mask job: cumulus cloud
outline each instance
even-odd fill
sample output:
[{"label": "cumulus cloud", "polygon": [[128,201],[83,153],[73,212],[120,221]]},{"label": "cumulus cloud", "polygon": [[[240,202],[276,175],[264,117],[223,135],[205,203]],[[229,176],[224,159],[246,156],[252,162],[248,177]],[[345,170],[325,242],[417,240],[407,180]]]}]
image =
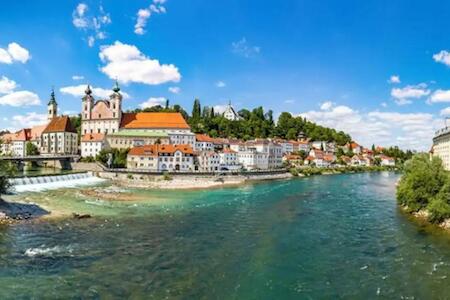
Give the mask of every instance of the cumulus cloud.
[{"label": "cumulus cloud", "polygon": [[164,106],[166,103],[166,98],[162,97],[151,97],[146,101],[140,104],[139,106],[143,109],[152,107],[160,105],[160,106]]},{"label": "cumulus cloud", "polygon": [[34,112],[30,112],[23,115],[16,115],[11,118],[11,124],[15,129],[28,128],[35,126],[40,125],[47,123],[47,115],[45,114],[38,114]]},{"label": "cumulus cloud", "polygon": [[214,109],[215,114],[223,114],[228,106],[229,105],[216,105],[215,104]]},{"label": "cumulus cloud", "polygon": [[28,91],[17,91],[1,96],[0,97],[0,105],[7,105],[17,107],[25,106],[40,105],[41,101],[38,95],[32,92]]},{"label": "cumulus cloud", "polygon": [[436,62],[446,64],[444,65],[450,66],[450,52],[449,52],[445,50],[440,51],[440,52],[433,55],[433,58]]},{"label": "cumulus cloud", "polygon": [[450,107],[446,107],[448,108],[445,108],[440,111],[440,115],[443,116],[447,117],[450,116]]},{"label": "cumulus cloud", "polygon": [[348,133],[357,141],[365,146],[369,146],[373,144],[385,146],[389,146],[398,145],[403,148],[407,149],[428,150],[435,130],[440,126],[439,121],[435,120],[432,114],[424,113],[409,113],[387,112],[374,111],[366,113],[362,113],[347,106],[333,104],[328,110],[310,111],[300,115],[321,125],[342,130]]},{"label": "cumulus cloud", "polygon": [[0,63],[9,64],[13,63],[14,61],[18,61],[22,63],[26,63],[31,57],[29,51],[15,42],[13,42],[8,45],[7,49],[0,48]]},{"label": "cumulus cloud", "polygon": [[[63,94],[71,95],[75,97],[82,97],[85,95],[85,91],[87,87],[87,84],[79,84],[81,85],[72,86],[68,86],[60,88],[60,92]],[[109,98],[109,96],[114,92],[110,89],[106,89],[97,87],[92,87],[91,85],[91,89],[94,96],[101,98]],[[130,97],[126,92],[121,91],[121,93],[124,99],[126,99]]]},{"label": "cumulus cloud", "polygon": [[320,107],[321,110],[328,110],[332,108],[333,104],[331,101],[325,101],[327,102],[323,102]]},{"label": "cumulus cloud", "polygon": [[431,94],[428,100],[428,103],[441,103],[450,102],[450,90],[446,90],[438,89]]},{"label": "cumulus cloud", "polygon": [[72,80],[83,80],[84,78],[84,76],[78,75],[73,75],[72,78]]},{"label": "cumulus cloud", "polygon": [[247,39],[244,36],[241,40],[232,43],[232,52],[236,54],[247,58],[254,57],[260,54],[261,50],[262,49],[258,46],[254,46],[248,43]]},{"label": "cumulus cloud", "polygon": [[137,19],[136,23],[134,27],[134,32],[139,35],[143,35],[146,31],[145,30],[147,23],[152,14],[159,14],[166,13],[166,8],[162,5],[167,1],[163,0],[153,0],[152,4],[147,8],[139,9],[137,13]]},{"label": "cumulus cloud", "polygon": [[415,85],[411,85],[401,88],[393,88],[391,91],[391,95],[394,99],[397,104],[400,105],[410,104],[412,99],[416,99],[421,98],[430,94],[430,91],[425,83],[420,83],[422,84]]},{"label": "cumulus cloud", "polygon": [[170,87],[169,86],[168,91],[174,94],[179,94],[181,91],[182,90],[178,87],[177,87],[173,86],[175,87]]},{"label": "cumulus cloud", "polygon": [[393,84],[397,84],[401,82],[400,79],[401,78],[397,75],[392,75],[388,81],[388,82]]},{"label": "cumulus cloud", "polygon": [[128,45],[117,41],[112,45],[102,46],[99,54],[100,58],[105,64],[100,70],[112,79],[116,79],[123,83],[128,83],[132,82],[137,83],[142,83],[150,85],[156,85],[172,81],[173,82],[180,82],[181,76],[176,66],[172,64],[161,64],[158,60],[147,57],[134,45]]},{"label": "cumulus cloud", "polygon": [[102,6],[99,7],[98,11],[95,15],[88,14],[89,8],[87,4],[83,3],[79,3],[74,10],[72,14],[72,23],[77,29],[81,30],[87,34],[86,40],[89,47],[93,47],[96,40],[102,40],[106,38],[107,34],[103,27],[111,23],[111,19],[109,14],[105,12]]},{"label": "cumulus cloud", "polygon": [[220,80],[216,82],[215,85],[216,87],[221,88],[226,87],[226,83],[223,81]]},{"label": "cumulus cloud", "polygon": [[0,94],[7,94],[11,93],[15,90],[17,86],[16,82],[4,76],[3,75],[0,79]]}]

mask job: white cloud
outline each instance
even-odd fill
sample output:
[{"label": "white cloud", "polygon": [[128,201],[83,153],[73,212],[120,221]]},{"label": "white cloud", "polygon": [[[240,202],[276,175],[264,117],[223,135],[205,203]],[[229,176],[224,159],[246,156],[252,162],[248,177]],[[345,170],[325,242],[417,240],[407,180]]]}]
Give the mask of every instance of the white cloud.
[{"label": "white cloud", "polygon": [[99,7],[97,15],[88,15],[89,8],[87,4],[83,3],[79,3],[72,13],[72,23],[77,29],[81,30],[87,34],[86,40],[89,47],[93,47],[96,40],[102,40],[106,38],[108,34],[104,31],[104,27],[112,22],[109,14],[105,12],[102,6]]},{"label": "white cloud", "polygon": [[[85,95],[85,91],[87,86],[86,84],[79,84],[81,85],[73,86],[68,86],[60,88],[60,93],[65,94],[71,95],[75,97],[82,97]],[[114,92],[110,89],[106,89],[95,87],[91,87],[92,92],[94,96],[107,99]],[[129,98],[129,94],[125,93],[126,92],[121,91],[122,96],[126,99]]]},{"label": "white cloud", "polygon": [[31,112],[24,115],[16,115],[11,118],[11,124],[15,129],[28,128],[39,125],[42,125],[47,123],[47,115],[45,114],[38,114],[34,112]]},{"label": "white cloud", "polygon": [[172,64],[161,64],[158,60],[147,57],[134,45],[128,45],[117,41],[112,45],[102,46],[99,55],[101,59],[106,65],[100,68],[100,70],[112,79],[116,79],[123,83],[128,83],[132,82],[153,85],[169,82],[180,82],[181,76],[176,66]]},{"label": "white cloud", "polygon": [[373,112],[363,113],[346,106],[333,106],[327,110],[309,111],[300,115],[321,125],[342,130],[350,134],[353,139],[366,146],[374,145],[391,146],[398,145],[405,149],[428,150],[435,129],[439,127],[438,121],[433,118],[433,115],[425,113],[409,113],[387,112],[371,111]]},{"label": "white cloud", "polygon": [[170,87],[169,86],[168,91],[174,94],[179,94],[181,91],[182,90],[178,87],[177,87],[173,86],[175,87]]},{"label": "white cloud", "polygon": [[401,83],[400,78],[398,75],[392,75],[389,80],[388,82],[394,84],[396,84]]},{"label": "white cloud", "polygon": [[428,100],[428,103],[441,103],[450,102],[450,90],[444,90],[438,89],[431,94]]},{"label": "white cloud", "polygon": [[327,101],[323,103],[322,103],[320,107],[321,110],[328,110],[332,108],[333,104],[331,101]]},{"label": "white cloud", "polygon": [[450,52],[449,52],[445,50],[440,51],[440,52],[433,55],[433,59],[437,62],[442,63],[448,66],[450,66]]},{"label": "white cloud", "polygon": [[236,54],[247,58],[254,57],[260,54],[261,50],[262,49],[258,46],[254,46],[249,44],[244,36],[241,40],[232,43],[232,52]]},{"label": "white cloud", "polygon": [[84,78],[84,76],[80,75],[73,75],[72,78],[72,80],[83,80]]},{"label": "white cloud", "polygon": [[17,43],[13,42],[9,44],[7,49],[0,48],[0,63],[10,64],[14,62],[14,61],[18,61],[22,63],[26,63],[31,57],[28,50],[24,48]]},{"label": "white cloud", "polygon": [[0,97],[0,105],[7,105],[16,107],[27,106],[36,105],[40,105],[41,102],[38,95],[29,91],[16,91],[18,92],[13,92]]},{"label": "white cloud", "polygon": [[137,13],[137,19],[136,23],[134,27],[134,32],[139,35],[143,35],[146,31],[145,30],[148,20],[151,16],[153,13],[158,14],[166,13],[166,8],[162,5],[166,2],[165,1],[157,0],[153,0],[153,3],[147,8],[139,9]]},{"label": "white cloud", "polygon": [[4,76],[3,75],[0,79],[0,94],[7,94],[11,93],[16,89],[17,85],[15,81],[11,80]]},{"label": "white cloud", "polygon": [[291,104],[295,103],[295,100],[294,99],[287,99],[283,102],[287,104]]},{"label": "white cloud", "polygon": [[13,63],[12,62],[12,58],[8,52],[8,51],[2,48],[0,48],[0,63],[9,64]]},{"label": "white cloud", "polygon": [[226,83],[223,81],[220,80],[216,82],[215,85],[216,87],[221,88],[226,87]]},{"label": "white cloud", "polygon": [[399,105],[403,105],[408,104],[412,102],[411,99],[416,99],[421,98],[430,94],[430,91],[425,83],[420,83],[422,84],[414,85],[410,85],[403,88],[393,88],[391,91],[391,95],[395,100],[395,102]]},{"label": "white cloud", "polygon": [[381,105],[381,106],[385,108],[389,105],[385,102],[382,102]]},{"label": "white cloud", "polygon": [[159,105],[164,106],[166,102],[166,98],[162,97],[151,97],[146,101],[142,103],[139,105],[142,109],[147,108],[148,108]]},{"label": "white cloud", "polygon": [[440,115],[443,116],[450,116],[450,107],[446,107],[448,108],[445,108],[440,111]]}]

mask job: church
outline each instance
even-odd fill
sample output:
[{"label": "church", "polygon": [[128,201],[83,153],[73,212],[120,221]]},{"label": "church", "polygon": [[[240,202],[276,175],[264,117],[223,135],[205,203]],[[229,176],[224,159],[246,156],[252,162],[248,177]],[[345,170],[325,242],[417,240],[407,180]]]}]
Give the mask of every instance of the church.
[{"label": "church", "polygon": [[154,112],[126,113],[122,111],[122,102],[123,98],[120,92],[120,88],[116,80],[109,99],[94,100],[90,86],[86,87],[85,94],[82,99],[81,128],[81,132],[83,136],[81,140],[81,155],[84,157],[91,156],[95,157],[102,148],[129,148],[153,143],[157,140],[162,143],[169,143],[175,145],[191,145],[193,148],[195,144],[195,137],[186,121],[180,113],[174,112]]}]

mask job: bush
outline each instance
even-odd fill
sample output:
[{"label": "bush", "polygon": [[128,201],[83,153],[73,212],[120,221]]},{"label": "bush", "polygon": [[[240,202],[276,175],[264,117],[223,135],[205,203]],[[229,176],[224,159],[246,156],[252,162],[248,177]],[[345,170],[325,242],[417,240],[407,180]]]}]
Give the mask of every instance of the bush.
[{"label": "bush", "polygon": [[163,179],[167,181],[172,180],[172,178],[168,172],[164,172],[163,175]]},{"label": "bush", "polygon": [[[442,165],[442,161],[435,156],[431,161],[427,154],[418,154],[405,163],[403,176],[401,178],[397,188],[397,199],[400,204],[407,206],[410,211],[417,211],[427,207],[429,203],[441,190],[448,179],[447,174]],[[437,203],[433,205],[437,208]]]},{"label": "bush", "polygon": [[296,168],[290,168],[289,171],[293,176],[298,176],[299,174],[299,173]]},{"label": "bush", "polygon": [[132,180],[133,179],[133,175],[132,174],[128,174],[127,176],[127,180],[128,179]]}]

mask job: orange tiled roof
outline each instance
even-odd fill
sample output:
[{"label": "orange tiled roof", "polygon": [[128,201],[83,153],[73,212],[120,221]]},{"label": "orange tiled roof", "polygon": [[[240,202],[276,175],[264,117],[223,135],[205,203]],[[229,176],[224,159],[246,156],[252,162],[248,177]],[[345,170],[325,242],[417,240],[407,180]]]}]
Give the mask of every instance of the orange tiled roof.
[{"label": "orange tiled roof", "polygon": [[76,131],[72,125],[69,117],[67,116],[59,116],[61,117],[56,117],[52,119],[45,129],[44,129],[42,133],[63,132],[69,132],[76,133]]},{"label": "orange tiled roof", "polygon": [[143,113],[125,113],[123,114],[120,126],[121,128],[130,129],[159,129],[163,128],[178,129],[190,129],[189,125],[186,122],[181,114],[182,113],[153,112],[145,112]]},{"label": "orange tiled roof", "polygon": [[229,148],[226,148],[221,152],[229,154],[235,153],[237,152]]},{"label": "orange tiled roof", "polygon": [[213,143],[214,139],[205,134],[196,134],[196,141],[201,142],[209,142]]},{"label": "orange tiled roof", "polygon": [[139,156],[158,156],[158,154],[163,153],[173,154],[177,151],[180,151],[185,154],[194,154],[194,152],[191,146],[186,144],[187,145],[160,145],[154,144],[156,145],[147,145],[131,148],[128,154],[128,155]]},{"label": "orange tiled roof", "polygon": [[99,142],[104,140],[105,136],[104,134],[98,133],[94,133],[90,134],[86,134],[82,136],[81,141],[82,142]]},{"label": "orange tiled roof", "polygon": [[47,126],[47,124],[43,124],[45,125],[41,125],[35,126],[31,128],[30,139],[32,140],[36,140],[40,138],[43,132]]}]

